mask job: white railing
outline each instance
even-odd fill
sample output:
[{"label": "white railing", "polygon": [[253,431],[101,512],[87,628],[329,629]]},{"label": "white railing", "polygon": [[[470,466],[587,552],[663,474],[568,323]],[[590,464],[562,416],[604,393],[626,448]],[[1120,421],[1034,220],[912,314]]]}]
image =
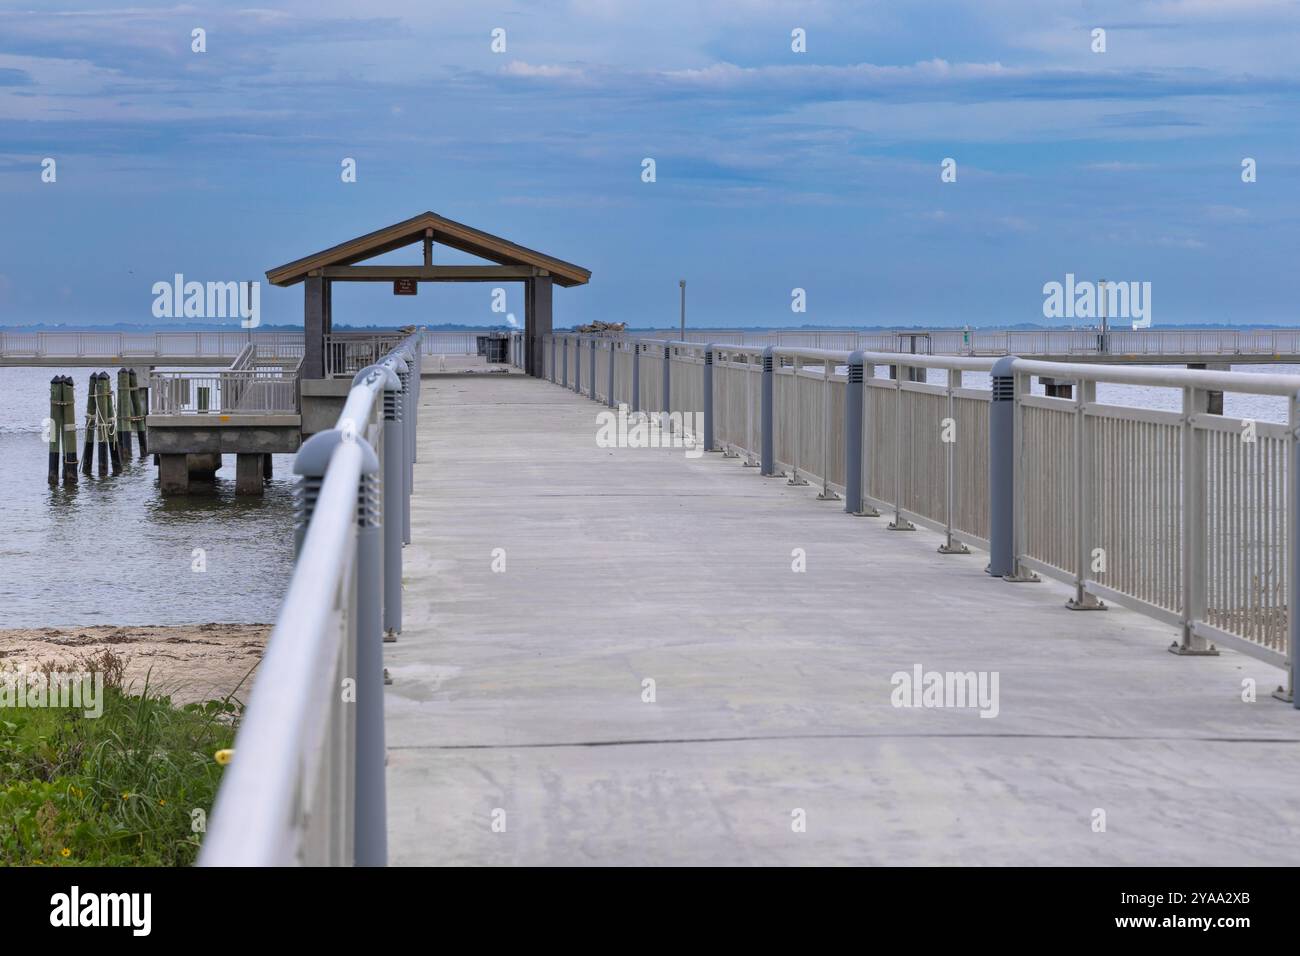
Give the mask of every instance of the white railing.
[{"label": "white railing", "polygon": [[[1058,357],[1091,355],[1127,358],[1142,356],[1224,356],[1300,356],[1300,330],[1174,330],[1118,328],[1102,334],[1099,329],[1028,330],[1024,331],[964,329],[909,330],[755,330],[713,329],[687,330],[685,340],[693,344],[735,345],[753,347],[800,348],[978,356],[1047,355]],[[662,332],[646,332],[626,337],[655,340],[676,339],[675,330]]]},{"label": "white railing", "polygon": [[[386,861],[382,642],[384,629],[400,630],[401,545],[410,488],[402,479],[412,460],[418,415],[420,341],[417,333],[372,368],[360,370],[335,429],[313,436],[298,453],[294,469],[300,476],[296,564],[237,733],[232,759],[222,781],[198,860],[204,866],[379,865]],[[354,679],[356,693],[348,697],[339,688]]]},{"label": "white railing", "polygon": [[107,361],[152,360],[176,364],[186,359],[209,361],[236,358],[250,342],[255,343],[262,357],[292,360],[303,356],[303,335],[299,332],[249,332],[245,331],[71,332],[42,332],[0,331],[0,357],[11,359],[27,358],[47,360],[68,359],[100,359]]},{"label": "white railing", "polygon": [[[292,367],[249,367],[208,372],[198,371],[155,372],[149,377],[150,415],[292,415],[298,413],[298,378],[296,365]],[[250,357],[245,362],[256,361]]]},{"label": "white railing", "polygon": [[[903,330],[766,330],[706,329],[686,331],[687,343],[767,347],[968,355],[1110,356],[1117,359],[1139,357],[1300,356],[1300,330],[1174,330],[1118,328],[1103,334],[1096,329],[1008,331],[969,329]],[[66,332],[0,331],[0,359],[92,359],[110,362],[137,359],[179,364],[186,359],[205,361],[235,358],[250,340],[249,331],[221,332],[174,331],[142,332]],[[422,355],[477,355],[477,338],[486,331],[425,332]],[[268,359],[297,359],[305,353],[303,332],[252,332],[252,340],[259,345],[259,354]],[[402,333],[337,330],[326,337],[333,342],[368,340],[382,345],[402,339]],[[676,332],[650,333],[625,338],[674,340]],[[347,374],[348,357],[339,357],[337,374]]]},{"label": "white railing", "polygon": [[390,333],[360,332],[335,332],[324,335],[325,377],[351,377],[362,368],[374,364],[404,340],[408,333],[394,331]]},{"label": "white railing", "polygon": [[[560,332],[553,336],[559,369],[547,369],[551,379],[574,388],[574,354],[582,355],[578,391],[605,401],[599,355],[628,356],[615,364],[615,399],[640,412],[702,413],[706,445],[797,484],[813,483],[824,500],[844,497],[846,510],[859,514],[888,513],[891,529],[926,526],[945,534],[942,553],[966,554],[969,545],[1011,557],[1011,567],[994,572],[1012,581],[1031,580],[1036,571],[1074,585],[1070,607],[1086,611],[1113,600],[1178,628],[1181,653],[1203,653],[1215,644],[1234,648],[1294,672],[1297,620],[1289,606],[1297,547],[1294,507],[1300,376],[974,357],[690,343],[622,337],[612,352],[598,340],[598,381],[588,383],[590,338]],[[1209,413],[1211,396],[1225,392],[1288,398],[1291,418],[1285,426]],[[1097,384],[1178,388],[1184,398],[1181,411],[1163,411],[1097,402]],[[1066,385],[1072,397],[1034,395],[1030,386],[1035,377]],[[1009,401],[1012,417],[993,416],[994,405]]]}]

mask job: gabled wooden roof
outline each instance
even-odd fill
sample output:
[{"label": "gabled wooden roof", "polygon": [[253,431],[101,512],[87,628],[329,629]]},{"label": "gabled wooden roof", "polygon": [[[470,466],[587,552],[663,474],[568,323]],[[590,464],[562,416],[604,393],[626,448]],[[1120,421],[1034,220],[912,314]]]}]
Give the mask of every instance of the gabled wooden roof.
[{"label": "gabled wooden roof", "polygon": [[502,265],[529,266],[547,270],[557,285],[568,287],[584,284],[590,279],[590,270],[519,245],[499,237],[427,211],[411,218],[266,271],[267,280],[275,286],[289,286],[304,280],[311,271],[332,266],[350,265],[423,240],[426,229],[431,229],[433,241]]}]

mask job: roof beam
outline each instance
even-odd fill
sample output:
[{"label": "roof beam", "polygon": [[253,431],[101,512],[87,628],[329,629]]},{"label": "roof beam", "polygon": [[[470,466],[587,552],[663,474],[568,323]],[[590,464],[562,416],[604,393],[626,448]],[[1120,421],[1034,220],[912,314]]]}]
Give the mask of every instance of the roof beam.
[{"label": "roof beam", "polygon": [[529,266],[431,265],[360,266],[327,266],[317,271],[326,279],[348,281],[389,281],[401,278],[414,278],[420,281],[478,281],[482,282],[501,281],[519,281],[549,274],[544,270]]}]

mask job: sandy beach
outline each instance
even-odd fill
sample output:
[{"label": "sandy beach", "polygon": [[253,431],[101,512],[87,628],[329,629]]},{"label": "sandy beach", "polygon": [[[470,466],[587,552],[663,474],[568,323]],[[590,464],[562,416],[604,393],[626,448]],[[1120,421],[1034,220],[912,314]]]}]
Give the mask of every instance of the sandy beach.
[{"label": "sandy beach", "polygon": [[252,681],[251,671],[260,659],[272,625],[208,623],[177,626],[94,626],[0,630],[0,668],[33,667],[52,660],[68,665],[109,648],[127,660],[126,683],[135,693],[143,690],[147,681],[150,691],[169,695],[175,703],[188,703],[223,697],[233,692],[237,699],[246,701]]}]

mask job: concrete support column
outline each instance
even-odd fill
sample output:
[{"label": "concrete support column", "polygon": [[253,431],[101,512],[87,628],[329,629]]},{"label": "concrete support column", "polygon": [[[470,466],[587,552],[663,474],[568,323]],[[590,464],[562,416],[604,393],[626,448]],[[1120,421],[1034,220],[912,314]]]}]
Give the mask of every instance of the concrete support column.
[{"label": "concrete support column", "polygon": [[195,479],[209,481],[213,480],[217,471],[222,467],[222,455],[218,453],[191,453],[186,456],[190,476]]},{"label": "concrete support column", "polygon": [[1043,386],[1046,397],[1056,397],[1068,399],[1073,399],[1073,391],[1075,383],[1071,380],[1058,379],[1040,376],[1039,381]]},{"label": "concrete support column", "polygon": [[189,489],[189,468],[186,454],[162,454],[158,456],[159,462],[159,479],[161,492],[164,496],[183,495],[187,494]]},{"label": "concrete support column", "polygon": [[[1223,416],[1224,400],[1224,393],[1220,391],[1205,391],[1206,399],[1206,413]],[[1218,371],[1231,371],[1231,365],[1226,363],[1189,363],[1186,367],[1190,369],[1196,369]]]},{"label": "concrete support column", "polygon": [[236,495],[262,495],[264,490],[265,477],[263,469],[266,457],[265,453],[237,453],[236,458]]}]

